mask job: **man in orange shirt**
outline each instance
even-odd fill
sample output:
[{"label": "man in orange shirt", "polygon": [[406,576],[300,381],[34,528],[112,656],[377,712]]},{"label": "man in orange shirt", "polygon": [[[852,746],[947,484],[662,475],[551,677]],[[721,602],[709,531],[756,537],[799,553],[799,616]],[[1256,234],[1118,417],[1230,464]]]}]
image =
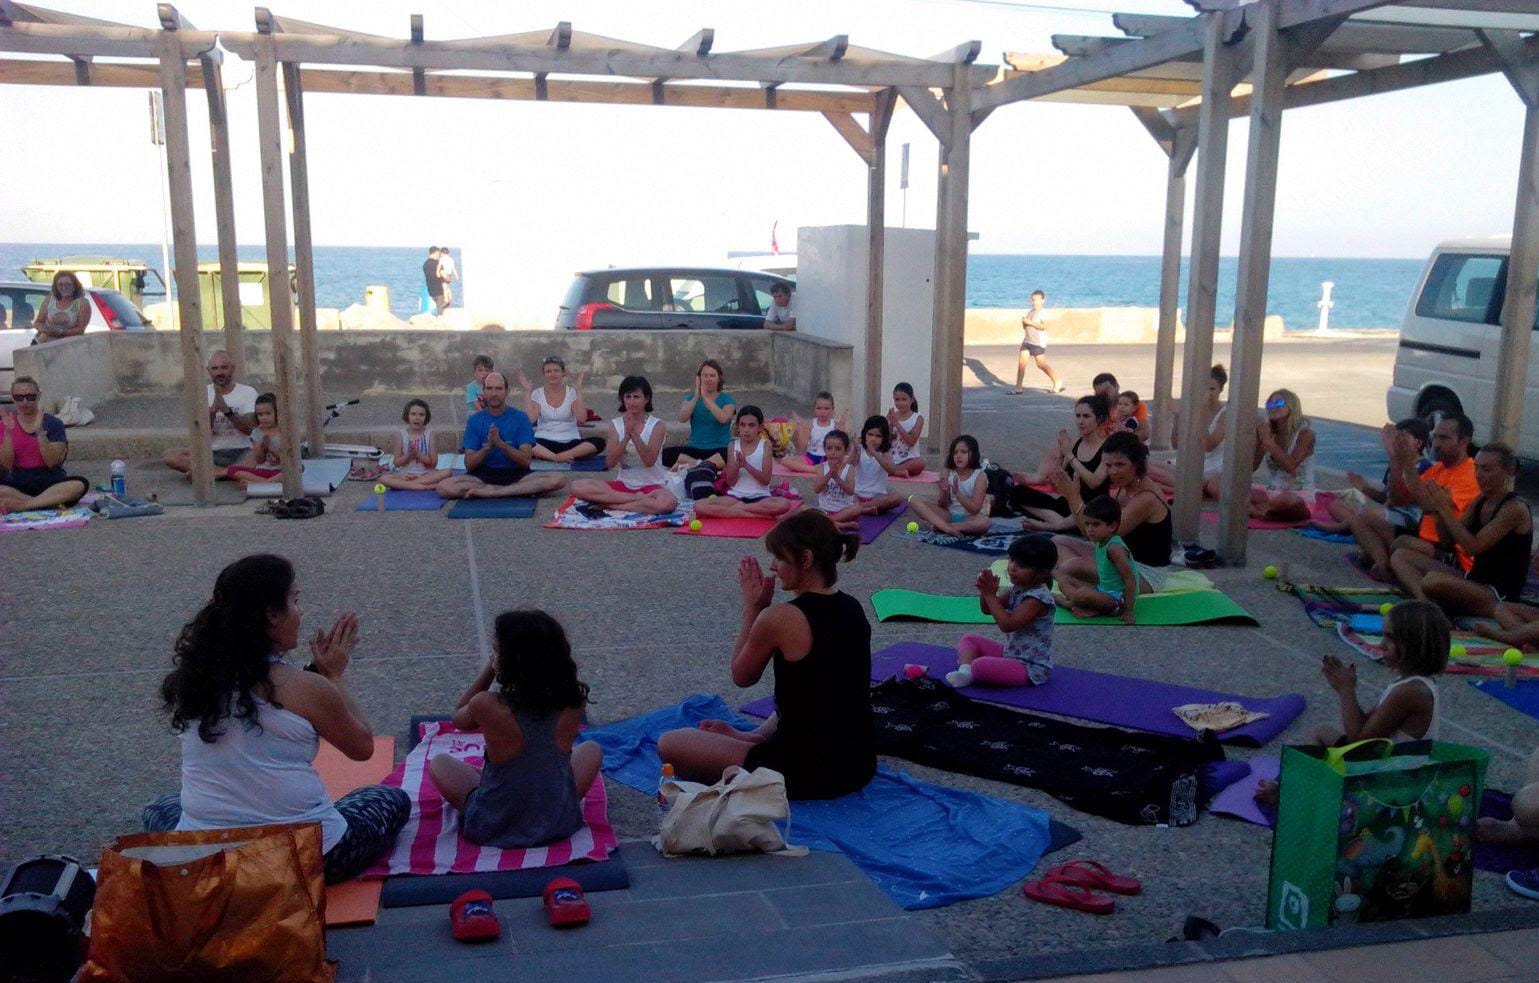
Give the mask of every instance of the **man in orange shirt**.
[{"label": "man in orange shirt", "polygon": [[[1444,416],[1432,430],[1431,441],[1435,464],[1417,477],[1415,441],[1406,434],[1386,426],[1385,440],[1391,456],[1386,504],[1395,506],[1420,502],[1418,483],[1437,484],[1447,491],[1456,514],[1461,514],[1479,494],[1474,462],[1468,450],[1473,431],[1472,421],[1461,413]],[[1415,549],[1436,557],[1440,551],[1437,524],[1431,509],[1425,511],[1416,536],[1398,536],[1383,515],[1363,509],[1351,522],[1350,528],[1361,549],[1371,577],[1386,582],[1394,581],[1388,558],[1392,551],[1400,548]],[[1470,561],[1467,555],[1447,558],[1467,570]]]}]

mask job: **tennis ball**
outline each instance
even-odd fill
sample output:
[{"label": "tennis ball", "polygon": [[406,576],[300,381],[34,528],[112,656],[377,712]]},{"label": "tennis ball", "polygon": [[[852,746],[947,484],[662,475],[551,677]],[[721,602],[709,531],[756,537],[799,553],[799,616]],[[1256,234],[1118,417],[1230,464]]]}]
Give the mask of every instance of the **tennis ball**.
[{"label": "tennis ball", "polygon": [[690,530],[698,532],[703,528],[703,523],[699,518],[690,520],[689,526]]},{"label": "tennis ball", "polygon": [[919,531],[919,527],[918,523],[914,521],[909,521],[905,527],[907,532],[912,533],[916,533]]},{"label": "tennis ball", "polygon": [[1262,574],[1265,579],[1275,579],[1278,575],[1279,572],[1277,566],[1269,564],[1263,568]]},{"label": "tennis ball", "polygon": [[1462,657],[1467,655],[1467,649],[1465,645],[1461,644],[1455,644],[1451,646],[1450,652],[1450,656],[1455,657]]},{"label": "tennis ball", "polygon": [[1379,612],[1382,616],[1388,616],[1394,605],[1390,602],[1385,602],[1380,605]]},{"label": "tennis ball", "polygon": [[1505,665],[1510,666],[1516,666],[1521,664],[1523,657],[1521,652],[1515,648],[1508,648],[1503,652],[1502,659]]},{"label": "tennis ball", "polygon": [[374,487],[374,493],[377,495],[382,495],[387,491],[386,486],[381,483],[377,483]]}]

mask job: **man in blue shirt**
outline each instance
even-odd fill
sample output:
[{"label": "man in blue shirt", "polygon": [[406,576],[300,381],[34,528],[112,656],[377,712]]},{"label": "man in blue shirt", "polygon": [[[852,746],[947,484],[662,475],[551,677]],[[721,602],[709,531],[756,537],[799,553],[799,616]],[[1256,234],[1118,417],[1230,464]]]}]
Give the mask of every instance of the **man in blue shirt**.
[{"label": "man in blue shirt", "polygon": [[561,489],[566,479],[555,473],[532,473],[529,469],[534,436],[530,418],[522,411],[506,404],[508,385],[502,373],[492,372],[485,379],[482,389],[487,408],[471,415],[467,421],[463,441],[467,473],[449,477],[436,486],[440,496],[450,499],[537,496]]}]

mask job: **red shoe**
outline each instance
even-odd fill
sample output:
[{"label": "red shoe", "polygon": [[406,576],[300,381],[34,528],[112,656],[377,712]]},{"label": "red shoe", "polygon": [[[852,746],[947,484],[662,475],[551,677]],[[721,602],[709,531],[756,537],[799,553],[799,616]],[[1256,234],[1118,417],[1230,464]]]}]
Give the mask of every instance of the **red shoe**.
[{"label": "red shoe", "polygon": [[1044,877],[1058,880],[1094,890],[1100,890],[1123,895],[1138,895],[1141,891],[1141,883],[1135,878],[1115,874],[1103,864],[1092,860],[1080,859],[1051,868]]},{"label": "red shoe", "polygon": [[544,891],[544,903],[549,923],[553,927],[559,928],[580,926],[588,923],[591,915],[590,908],[581,887],[576,881],[569,878],[557,878],[547,884]]},{"label": "red shoe", "polygon": [[1049,875],[1039,880],[1026,882],[1023,886],[1023,894],[1026,898],[1043,903],[1096,914],[1111,914],[1114,909],[1113,899],[1089,890],[1078,884]]},{"label": "red shoe", "polygon": [[501,925],[493,909],[493,898],[485,890],[475,889],[465,893],[451,903],[451,931],[454,939],[463,942],[493,941],[501,935]]}]

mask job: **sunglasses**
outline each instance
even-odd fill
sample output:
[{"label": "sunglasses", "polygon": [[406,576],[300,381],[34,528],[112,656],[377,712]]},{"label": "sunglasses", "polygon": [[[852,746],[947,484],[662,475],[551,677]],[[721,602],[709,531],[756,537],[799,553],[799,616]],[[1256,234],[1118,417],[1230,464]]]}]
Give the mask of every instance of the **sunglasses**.
[{"label": "sunglasses", "polygon": [[39,401],[39,394],[35,393],[12,394],[13,402],[24,403],[35,403]]},{"label": "sunglasses", "polygon": [[564,360],[560,357],[552,355],[545,357],[542,363],[542,367],[545,365],[555,364],[556,365],[564,370],[565,366]]},{"label": "sunglasses", "polygon": [[1283,399],[1277,399],[1265,402],[1265,407],[1268,409],[1283,409],[1287,407],[1287,402]]}]

